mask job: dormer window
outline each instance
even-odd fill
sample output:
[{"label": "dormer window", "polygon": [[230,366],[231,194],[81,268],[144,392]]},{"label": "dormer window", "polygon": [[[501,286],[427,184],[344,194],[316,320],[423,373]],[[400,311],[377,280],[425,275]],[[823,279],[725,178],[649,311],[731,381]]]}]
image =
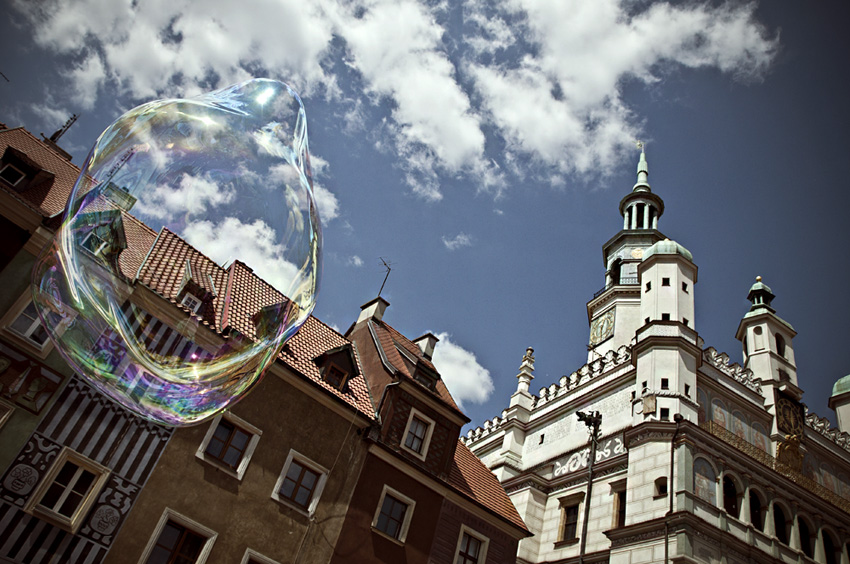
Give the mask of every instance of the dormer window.
[{"label": "dormer window", "polygon": [[0,170],[0,178],[13,186],[17,185],[26,176],[24,172],[11,164],[5,164]]},{"label": "dormer window", "polygon": [[101,237],[96,234],[95,230],[91,230],[84,238],[81,243],[82,247],[95,255],[99,254],[106,248],[107,244]]},{"label": "dormer window", "polygon": [[436,423],[431,419],[415,409],[411,409],[410,415],[403,436],[402,447],[413,454],[418,458],[425,460],[433,431]]},{"label": "dormer window", "polygon": [[323,377],[324,381],[328,383],[331,386],[339,390],[343,389],[348,379],[349,374],[332,364],[325,371]]},{"label": "dormer window", "polygon": [[197,313],[202,303],[200,299],[192,294],[186,293],[183,297],[181,304],[189,309],[194,313]]}]

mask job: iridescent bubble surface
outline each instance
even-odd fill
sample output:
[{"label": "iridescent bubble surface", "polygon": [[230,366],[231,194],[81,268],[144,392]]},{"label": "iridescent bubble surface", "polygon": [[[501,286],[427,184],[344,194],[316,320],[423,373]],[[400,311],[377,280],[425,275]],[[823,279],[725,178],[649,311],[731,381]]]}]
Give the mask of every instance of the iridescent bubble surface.
[{"label": "iridescent bubble surface", "polygon": [[298,95],[281,81],[255,79],[192,99],[161,100],[147,103],[124,114],[103,132],[87,157],[52,245],[43,252],[33,272],[34,301],[52,341],[73,369],[110,398],[146,419],[170,425],[187,425],[202,421],[236,402],[255,384],[313,310],[320,278],[321,230],[312,191],[305,112]]}]

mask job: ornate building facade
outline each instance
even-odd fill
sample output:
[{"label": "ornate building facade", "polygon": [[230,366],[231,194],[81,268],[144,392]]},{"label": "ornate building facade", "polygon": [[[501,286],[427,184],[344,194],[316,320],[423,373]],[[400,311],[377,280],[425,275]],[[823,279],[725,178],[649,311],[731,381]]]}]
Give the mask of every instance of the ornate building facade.
[{"label": "ornate building facade", "polygon": [[650,190],[647,161],[642,151],[635,186],[619,203],[624,227],[604,245],[605,284],[586,305],[590,329],[587,364],[533,395],[534,350],[526,350],[517,378],[517,388],[504,412],[468,433],[464,443],[496,473],[534,536],[520,542],[517,563],[609,562],[613,564],[664,563],[748,564],[753,563],[850,563],[850,434],[850,377],[837,382],[830,404],[838,414],[839,428],[805,409],[797,379],[792,326],[775,312],[773,291],[758,278],[747,296],[752,305],[739,324],[736,337],[742,342],[743,363],[730,363],[730,356],[704,345],[693,314],[698,269],[690,252],[658,231],[664,201]]}]

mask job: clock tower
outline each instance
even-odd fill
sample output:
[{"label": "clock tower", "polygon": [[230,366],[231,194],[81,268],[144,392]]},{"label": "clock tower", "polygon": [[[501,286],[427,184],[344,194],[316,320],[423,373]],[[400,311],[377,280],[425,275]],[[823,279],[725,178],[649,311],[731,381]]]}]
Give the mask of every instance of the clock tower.
[{"label": "clock tower", "polygon": [[603,246],[603,258],[605,269],[605,284],[587,304],[587,313],[590,326],[590,336],[588,344],[588,363],[623,345],[628,345],[643,322],[638,268],[647,249],[666,238],[658,231],[658,221],[664,210],[663,200],[651,191],[648,181],[648,165],[644,148],[641,143],[641,152],[637,170],[637,181],[631,192],[622,199],[618,209],[623,219],[622,229]]}]

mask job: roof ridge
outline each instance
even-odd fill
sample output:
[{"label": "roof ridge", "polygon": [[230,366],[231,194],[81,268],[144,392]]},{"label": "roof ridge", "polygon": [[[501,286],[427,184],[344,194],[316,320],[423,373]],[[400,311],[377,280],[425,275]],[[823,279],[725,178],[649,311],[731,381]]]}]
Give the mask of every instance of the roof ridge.
[{"label": "roof ridge", "polygon": [[4,130],[0,130],[0,132],[14,131],[21,130],[28,135],[34,140],[40,144],[63,162],[70,166],[78,171],[77,177],[82,169],[73,163],[71,160],[67,159],[46,143],[43,140],[39,139],[28,130],[22,126]]}]

